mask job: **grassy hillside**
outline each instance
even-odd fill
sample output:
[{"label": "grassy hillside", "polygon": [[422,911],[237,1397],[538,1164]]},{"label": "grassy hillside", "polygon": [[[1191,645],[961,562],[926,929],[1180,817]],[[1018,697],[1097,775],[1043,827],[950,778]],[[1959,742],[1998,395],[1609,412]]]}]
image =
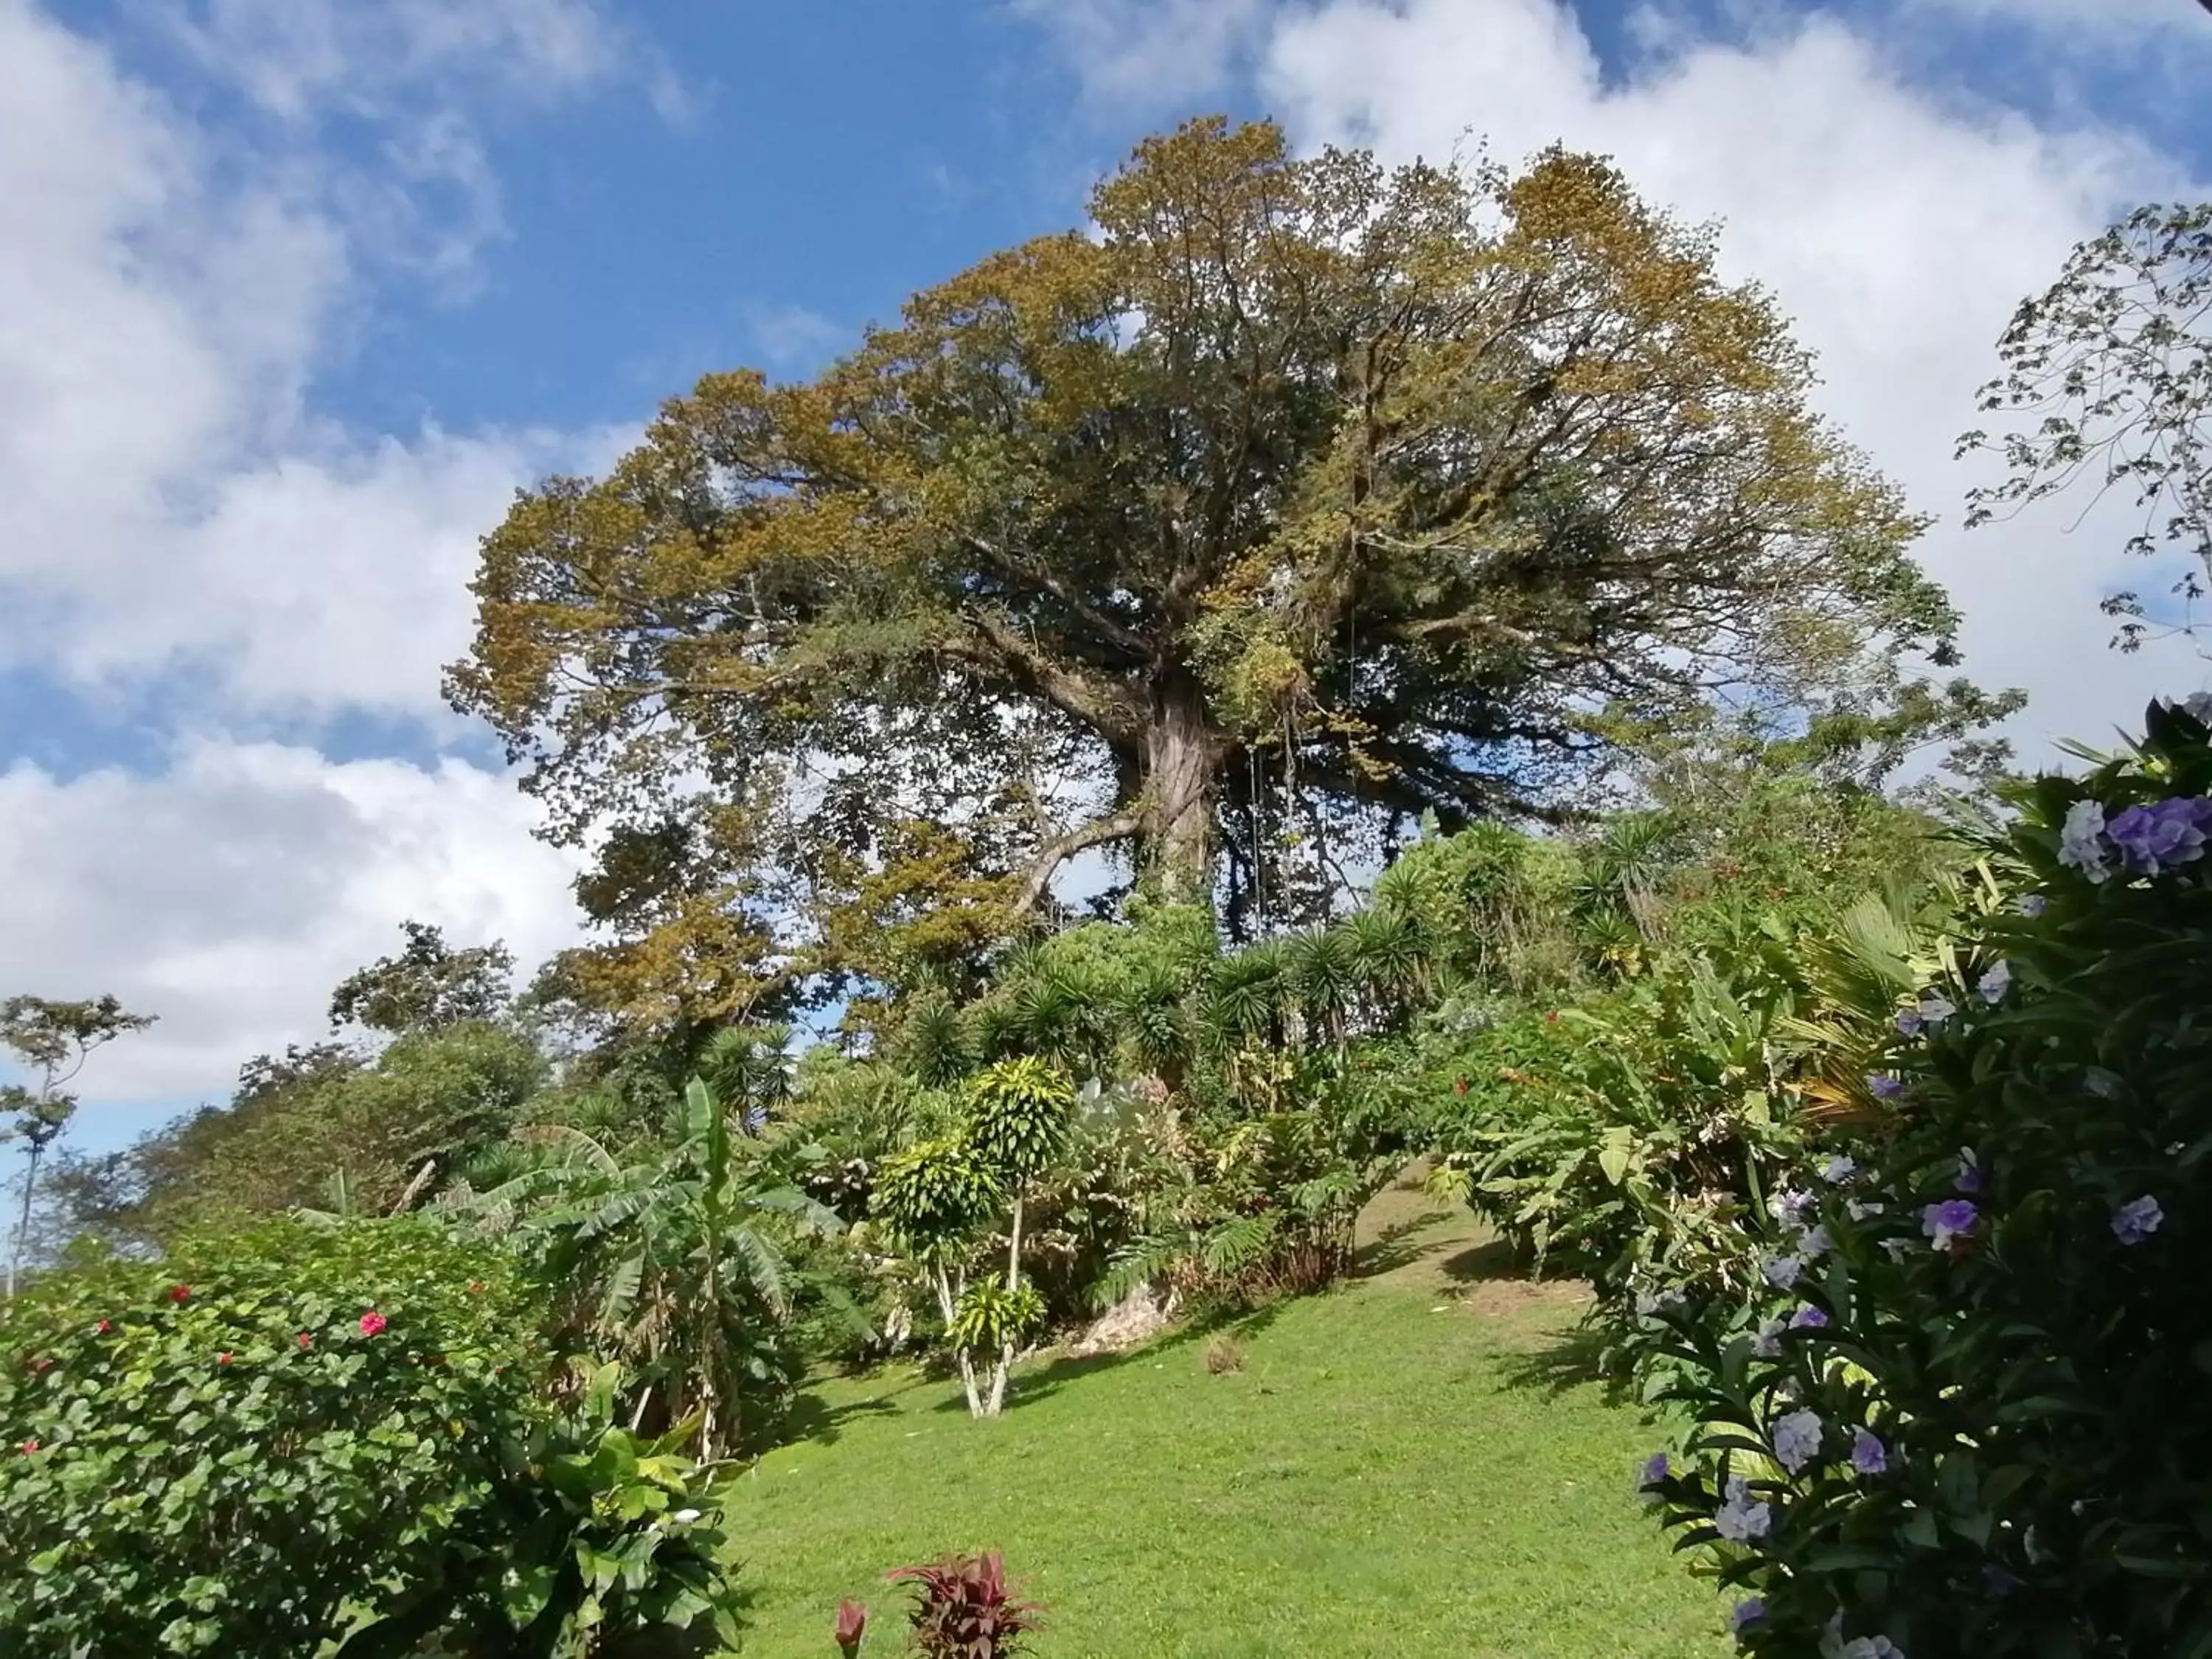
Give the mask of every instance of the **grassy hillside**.
[{"label": "grassy hillside", "polygon": [[1574,1311],[1559,1293],[1486,1275],[1496,1254],[1403,1190],[1380,1200],[1366,1276],[1334,1294],[1275,1308],[1236,1328],[1243,1368],[1210,1375],[1204,1337],[1172,1337],[1121,1358],[1042,1362],[1017,1374],[1008,1415],[994,1424],[969,1421],[954,1386],[901,1371],[822,1386],[805,1403],[812,1437],[775,1452],[728,1490],[727,1517],[754,1599],[746,1654],[760,1659],[825,1659],[837,1597],[863,1598],[876,1620],[867,1654],[902,1650],[903,1595],[880,1580],[884,1569],[960,1550],[1000,1547],[1020,1586],[1049,1610],[1039,1659],[1353,1659],[1434,1654],[1474,1659],[1705,1659],[1726,1652],[1720,1601],[1683,1571],[1632,1495],[1633,1471],[1655,1431],[1562,1369],[1560,1337]]}]

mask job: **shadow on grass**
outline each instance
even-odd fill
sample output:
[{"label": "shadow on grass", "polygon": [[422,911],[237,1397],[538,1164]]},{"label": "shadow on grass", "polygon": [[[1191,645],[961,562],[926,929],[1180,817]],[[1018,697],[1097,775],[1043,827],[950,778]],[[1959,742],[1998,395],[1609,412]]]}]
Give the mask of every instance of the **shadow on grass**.
[{"label": "shadow on grass", "polygon": [[1451,1285],[1462,1285],[1481,1282],[1529,1278],[1528,1267],[1518,1257],[1510,1243],[1497,1237],[1463,1248],[1436,1264],[1441,1276]]},{"label": "shadow on grass", "polygon": [[1413,1213],[1388,1225],[1357,1250],[1347,1277],[1357,1279],[1374,1277],[1419,1262],[1455,1241],[1419,1242],[1417,1236],[1433,1226],[1453,1218],[1450,1210],[1438,1209]]},{"label": "shadow on grass", "polygon": [[1500,1366],[1501,1377],[1506,1387],[1540,1389],[1553,1398],[1579,1388],[1597,1387],[1609,1405],[1630,1403],[1627,1378],[1607,1371],[1602,1365],[1606,1334],[1583,1325],[1558,1333],[1540,1346],[1507,1357]]},{"label": "shadow on grass", "polygon": [[[1049,1397],[1073,1382],[1113,1369],[1141,1356],[1148,1356],[1159,1351],[1166,1343],[1153,1341],[1126,1352],[1054,1358],[1038,1369],[1018,1370],[1009,1381],[1006,1406],[1010,1412],[1017,1403],[1026,1404]],[[948,1369],[945,1378],[956,1383],[955,1391],[932,1408],[933,1412],[966,1413],[969,1409],[963,1395],[957,1389],[957,1375]],[[979,1376],[979,1385],[986,1381]]]},{"label": "shadow on grass", "polygon": [[816,1394],[803,1391],[791,1401],[777,1429],[777,1444],[811,1442],[827,1445],[837,1443],[843,1423],[858,1417],[895,1413],[898,1408],[889,1398],[876,1396],[831,1406]]}]

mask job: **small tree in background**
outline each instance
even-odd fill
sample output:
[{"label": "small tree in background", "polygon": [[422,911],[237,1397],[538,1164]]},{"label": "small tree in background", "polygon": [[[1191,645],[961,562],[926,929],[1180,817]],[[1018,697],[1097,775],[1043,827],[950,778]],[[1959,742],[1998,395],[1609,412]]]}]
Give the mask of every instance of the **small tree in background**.
[{"label": "small tree in background", "polygon": [[[871,1213],[913,1258],[932,1286],[948,1332],[957,1326],[968,1294],[968,1267],[979,1232],[1002,1200],[1005,1188],[999,1171],[959,1132],[947,1132],[885,1158],[878,1171],[871,1199]],[[956,1358],[971,1415],[985,1415],[969,1346],[956,1342]]]},{"label": "small tree in background", "polygon": [[969,1139],[975,1151],[994,1168],[1011,1200],[1006,1270],[1001,1285],[978,1284],[957,1311],[952,1335],[963,1347],[997,1353],[982,1415],[1000,1415],[1016,1347],[1043,1316],[1042,1298],[1023,1278],[1021,1265],[1025,1201],[1032,1184],[1047,1170],[1066,1143],[1074,1094],[1060,1073],[1041,1060],[1025,1056],[993,1065],[979,1073],[969,1086]]},{"label": "small tree in background", "polygon": [[0,1089],[0,1106],[15,1120],[5,1133],[24,1141],[27,1153],[19,1213],[14,1231],[6,1274],[6,1294],[14,1296],[19,1267],[28,1239],[37,1180],[42,1158],[74,1114],[79,1101],[63,1088],[78,1074],[92,1050],[118,1036],[151,1026],[155,1017],[129,1014],[112,994],[74,1003],[21,994],[0,1005],[0,1041],[39,1075],[35,1090],[13,1084]]}]

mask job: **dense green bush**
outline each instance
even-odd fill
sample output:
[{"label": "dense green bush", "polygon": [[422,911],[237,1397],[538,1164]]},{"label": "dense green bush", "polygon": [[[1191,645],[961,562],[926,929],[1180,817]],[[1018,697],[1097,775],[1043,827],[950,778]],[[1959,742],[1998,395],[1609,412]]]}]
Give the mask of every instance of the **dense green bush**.
[{"label": "dense green bush", "polygon": [[2198,717],[2154,707],[2142,749],[2079,780],[2045,778],[2021,792],[2017,824],[1990,848],[2024,893],[2018,909],[1972,925],[1952,977],[1898,1011],[1895,1058],[1869,1080],[1903,1112],[1902,1131],[1863,1159],[1832,1158],[1806,1188],[1778,1194],[1764,1291],[1753,1309],[1686,1305],[1676,1317],[1677,1396],[1700,1419],[1683,1468],[1656,1463],[1644,1480],[1686,1547],[1710,1546],[1724,1578],[1752,1593],[1739,1612],[1740,1639],[1754,1653],[1870,1656],[2203,1656],[2212,1652],[2212,1218],[2205,1198],[2212,1139],[2212,754]]},{"label": "dense green bush", "polygon": [[66,1655],[78,1641],[101,1653],[307,1652],[389,1583],[434,1576],[447,1532],[498,1480],[501,1437],[525,1433],[544,1365],[531,1315],[503,1254],[457,1243],[425,1221],[337,1227],[274,1220],[238,1235],[187,1240],[158,1263],[112,1258],[46,1275],[0,1312],[0,1431],[15,1450],[0,1465],[0,1624],[37,1650]]},{"label": "dense green bush", "polygon": [[[455,1238],[426,1218],[331,1224],[271,1219],[240,1233],[187,1237],[161,1261],[100,1258],[45,1274],[0,1312],[0,1626],[31,1655],[301,1654],[355,1630],[349,1654],[406,1654],[441,1632],[464,1653],[554,1654],[590,1623],[692,1615],[712,1603],[712,1537],[656,1563],[647,1528],[685,1489],[665,1462],[639,1479],[635,1449],[607,1445],[602,1428],[556,1416],[548,1396],[550,1365],[532,1304],[505,1251]],[[605,1559],[634,1570],[599,1583],[592,1571]]]}]

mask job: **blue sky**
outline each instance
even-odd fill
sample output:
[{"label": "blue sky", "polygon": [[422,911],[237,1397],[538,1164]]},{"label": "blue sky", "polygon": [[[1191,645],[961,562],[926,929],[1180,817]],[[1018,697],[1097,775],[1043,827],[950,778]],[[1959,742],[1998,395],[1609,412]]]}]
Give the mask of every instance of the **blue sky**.
[{"label": "blue sky", "polygon": [[604,466],[659,400],[713,368],[804,374],[910,292],[1014,240],[1078,223],[1088,185],[1139,137],[1192,112],[1277,113],[1299,143],[1370,143],[1390,159],[1443,153],[1471,128],[1511,161],[1554,138],[1614,154],[1647,193],[1693,219],[1722,216],[1727,269],[1771,287],[1828,371],[1827,411],[1935,514],[1925,557],[1967,605],[1970,669],[2036,695],[2021,741],[2104,733],[2154,690],[2197,690],[2201,664],[2109,656],[2094,599],[2114,578],[2115,517],[2054,513],[2002,534],[1960,535],[1951,449],[2010,305],[2053,275],[2067,247],[2134,200],[2195,191],[2212,167],[2199,90],[2212,69],[2212,20],[2190,0],[1712,0],[1638,7],[1529,0],[915,0],[803,6],[571,0],[0,0],[0,993],[118,994],[163,1022],[94,1063],[77,1144],[112,1146],[197,1100],[220,1097],[248,1054],[314,1036],[330,985],[421,916],[466,939],[503,935],[528,964],[574,939],[568,856],[540,845],[493,745],[442,710],[436,669],[465,644],[473,544],[515,489],[550,469]]}]

